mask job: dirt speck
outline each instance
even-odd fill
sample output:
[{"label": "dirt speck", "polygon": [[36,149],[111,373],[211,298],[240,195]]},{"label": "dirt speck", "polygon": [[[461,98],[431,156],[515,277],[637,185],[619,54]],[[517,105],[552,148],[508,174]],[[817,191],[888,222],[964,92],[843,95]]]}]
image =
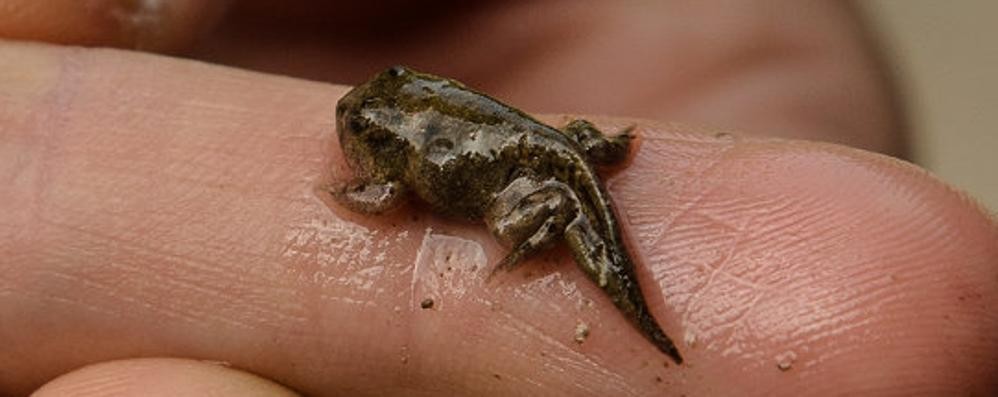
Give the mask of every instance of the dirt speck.
[{"label": "dirt speck", "polygon": [[684,335],[684,339],[683,337],[684,342],[688,347],[692,348],[696,346],[697,344],[697,335],[691,331],[688,330]]},{"label": "dirt speck", "polygon": [[435,302],[432,298],[427,298],[423,300],[422,300],[419,306],[423,309],[429,309],[433,307]]},{"label": "dirt speck", "polygon": [[796,352],[791,351],[787,351],[776,356],[777,368],[781,371],[785,372],[790,370],[797,358]]}]

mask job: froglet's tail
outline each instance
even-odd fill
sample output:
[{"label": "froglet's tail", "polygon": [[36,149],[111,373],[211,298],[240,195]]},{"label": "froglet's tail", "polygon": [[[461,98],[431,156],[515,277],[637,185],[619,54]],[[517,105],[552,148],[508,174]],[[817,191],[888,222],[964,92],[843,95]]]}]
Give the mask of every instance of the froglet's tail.
[{"label": "froglet's tail", "polygon": [[667,336],[650,313],[638,284],[634,270],[634,266],[621,243],[606,240],[596,232],[586,216],[581,216],[568,225],[564,234],[567,244],[571,249],[576,262],[586,273],[595,282],[608,294],[614,303],[645,336],[654,345],[678,364],[682,363],[683,359],[672,340]]},{"label": "froglet's tail", "polygon": [[[637,325],[649,340],[661,351],[667,355],[678,364],[682,364],[683,359],[673,341],[665,334],[649,311],[639,292],[636,298],[629,301],[637,305],[635,314],[633,318],[637,321]],[[624,310],[620,303],[618,307]],[[635,283],[635,289],[639,288]]]}]

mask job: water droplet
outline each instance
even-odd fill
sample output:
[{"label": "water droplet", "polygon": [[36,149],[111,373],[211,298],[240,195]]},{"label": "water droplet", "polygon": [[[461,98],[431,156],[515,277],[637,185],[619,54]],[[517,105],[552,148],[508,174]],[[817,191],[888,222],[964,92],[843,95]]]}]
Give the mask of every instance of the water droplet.
[{"label": "water droplet", "polygon": [[777,368],[781,371],[787,371],[791,369],[794,362],[796,361],[797,357],[796,353],[792,351],[787,351],[776,356]]},{"label": "water droplet", "polygon": [[435,306],[442,307],[449,298],[460,298],[470,290],[477,287],[480,277],[478,270],[483,269],[488,262],[483,248],[479,242],[462,238],[438,234],[428,229],[418,250],[416,260],[413,267],[412,286],[413,295],[411,299],[414,304],[418,302],[417,297],[434,296]]},{"label": "water droplet", "polygon": [[575,329],[575,334],[574,339],[576,343],[581,344],[587,339],[590,334],[590,329],[588,325],[583,322],[579,322]]}]

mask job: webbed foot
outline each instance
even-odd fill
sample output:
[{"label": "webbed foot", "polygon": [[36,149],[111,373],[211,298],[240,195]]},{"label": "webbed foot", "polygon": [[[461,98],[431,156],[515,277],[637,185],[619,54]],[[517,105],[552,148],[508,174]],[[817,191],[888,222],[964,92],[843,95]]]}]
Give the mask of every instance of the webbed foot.
[{"label": "webbed foot", "polygon": [[616,164],[626,159],[630,149],[630,144],[633,138],[632,132],[634,127],[630,127],[615,136],[608,137],[591,123],[580,118],[572,121],[563,128],[562,132],[578,143],[586,152],[588,157],[594,164],[605,165],[611,165]]},{"label": "webbed foot", "polygon": [[578,200],[570,187],[553,179],[541,181],[530,175],[518,177],[498,194],[486,214],[485,219],[489,229],[499,241],[512,247],[511,251],[493,270],[489,278],[501,271],[507,271],[513,268],[526,257],[549,246],[562,236],[563,230],[570,220],[575,217],[579,210]]}]

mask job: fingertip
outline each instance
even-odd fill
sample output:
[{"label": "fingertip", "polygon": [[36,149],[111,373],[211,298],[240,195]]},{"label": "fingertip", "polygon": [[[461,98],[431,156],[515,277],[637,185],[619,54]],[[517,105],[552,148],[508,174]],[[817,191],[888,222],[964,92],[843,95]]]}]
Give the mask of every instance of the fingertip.
[{"label": "fingertip", "polygon": [[938,390],[937,394],[994,394],[988,376],[996,371],[993,358],[979,352],[995,350],[996,317],[986,309],[998,302],[996,268],[998,228],[970,199],[916,166],[878,154],[830,144],[714,134],[697,135],[663,125],[643,131],[644,144],[632,167],[612,181],[611,189],[623,209],[639,250],[663,294],[665,303],[681,314],[677,327],[682,329],[681,349],[690,366],[723,395],[772,384],[801,395],[850,394],[882,394],[888,390]]},{"label": "fingertip", "polygon": [[164,52],[178,51],[186,47],[203,32],[212,27],[226,9],[228,2],[205,2],[193,0],[102,0],[82,2],[73,0],[60,0],[40,2],[29,0],[12,0],[5,3],[0,18],[0,37],[12,39],[32,40],[71,45],[106,46]]},{"label": "fingertip", "polygon": [[101,396],[105,395],[126,396],[201,396],[208,395],[221,397],[228,396],[294,396],[298,394],[272,381],[216,363],[184,359],[162,358],[149,358],[104,362],[84,367],[58,377],[36,391],[32,396],[41,397],[70,396]]}]

